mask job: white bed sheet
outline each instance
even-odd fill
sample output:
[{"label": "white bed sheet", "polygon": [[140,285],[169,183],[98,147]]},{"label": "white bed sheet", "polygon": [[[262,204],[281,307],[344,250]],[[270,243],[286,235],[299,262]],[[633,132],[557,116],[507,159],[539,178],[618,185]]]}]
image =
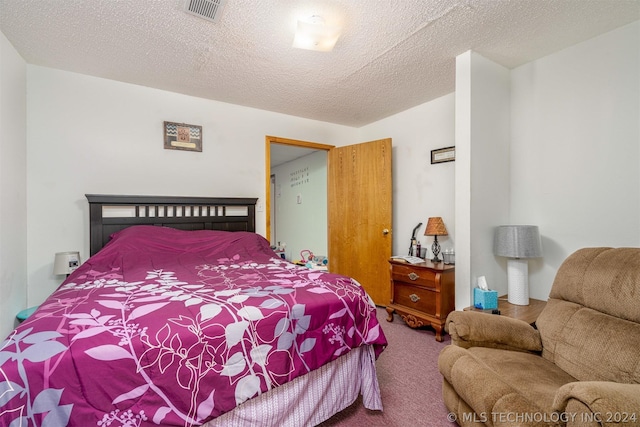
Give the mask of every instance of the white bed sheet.
[{"label": "white bed sheet", "polygon": [[246,401],[235,409],[207,423],[204,427],[264,427],[273,426],[292,427],[315,426],[351,405],[362,393],[364,406],[370,410],[383,410],[376,372],[374,351],[372,346],[364,346],[353,350],[331,363],[257,397]]}]

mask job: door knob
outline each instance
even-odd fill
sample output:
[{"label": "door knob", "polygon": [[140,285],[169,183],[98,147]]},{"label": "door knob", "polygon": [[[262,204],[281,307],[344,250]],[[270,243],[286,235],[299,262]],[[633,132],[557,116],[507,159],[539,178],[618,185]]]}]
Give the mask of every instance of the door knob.
[{"label": "door knob", "polygon": [[386,229],[386,228],[382,230],[383,235],[385,235],[389,234],[389,229]]}]

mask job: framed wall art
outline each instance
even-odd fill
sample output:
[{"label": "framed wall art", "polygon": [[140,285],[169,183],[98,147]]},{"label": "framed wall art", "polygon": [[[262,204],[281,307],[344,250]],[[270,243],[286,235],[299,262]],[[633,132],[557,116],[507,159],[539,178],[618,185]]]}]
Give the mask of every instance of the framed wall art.
[{"label": "framed wall art", "polygon": [[452,147],[447,147],[439,149],[433,150],[431,152],[431,164],[442,163],[446,162],[455,161],[455,146],[450,146]]},{"label": "framed wall art", "polygon": [[182,150],[202,152],[202,126],[171,122],[165,121],[163,125],[164,135],[164,149]]}]

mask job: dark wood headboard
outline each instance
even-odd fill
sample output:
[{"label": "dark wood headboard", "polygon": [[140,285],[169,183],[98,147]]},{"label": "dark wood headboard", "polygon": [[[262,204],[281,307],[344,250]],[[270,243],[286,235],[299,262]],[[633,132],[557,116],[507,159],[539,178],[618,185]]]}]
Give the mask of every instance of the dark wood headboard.
[{"label": "dark wood headboard", "polygon": [[90,255],[94,255],[109,241],[110,235],[125,228],[135,225],[150,225],[163,226],[186,230],[201,230],[248,231],[255,232],[255,206],[258,198],[225,198],[162,196],[104,195],[86,194],[90,209]]}]

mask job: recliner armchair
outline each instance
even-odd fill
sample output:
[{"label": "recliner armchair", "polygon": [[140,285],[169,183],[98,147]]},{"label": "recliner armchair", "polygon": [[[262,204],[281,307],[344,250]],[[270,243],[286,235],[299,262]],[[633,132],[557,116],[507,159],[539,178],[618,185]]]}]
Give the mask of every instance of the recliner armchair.
[{"label": "recliner armchair", "polygon": [[557,272],[547,304],[536,322],[537,329],[520,320],[470,311],[449,313],[445,327],[451,336],[452,344],[443,349],[437,362],[443,378],[443,396],[445,404],[460,426],[640,426],[640,248],[585,248],[577,251],[565,260]]}]

